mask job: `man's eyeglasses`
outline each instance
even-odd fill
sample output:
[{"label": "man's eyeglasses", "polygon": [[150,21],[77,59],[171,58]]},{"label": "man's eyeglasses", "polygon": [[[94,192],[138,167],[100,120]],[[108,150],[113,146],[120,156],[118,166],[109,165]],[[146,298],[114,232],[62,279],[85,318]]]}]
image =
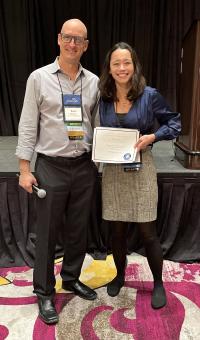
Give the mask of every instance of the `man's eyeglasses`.
[{"label": "man's eyeglasses", "polygon": [[86,40],[88,39],[80,36],[74,36],[62,33],[59,34],[61,34],[61,38],[63,42],[68,43],[70,43],[72,40],[73,39],[75,44],[78,45],[79,45],[83,44],[85,40]]}]

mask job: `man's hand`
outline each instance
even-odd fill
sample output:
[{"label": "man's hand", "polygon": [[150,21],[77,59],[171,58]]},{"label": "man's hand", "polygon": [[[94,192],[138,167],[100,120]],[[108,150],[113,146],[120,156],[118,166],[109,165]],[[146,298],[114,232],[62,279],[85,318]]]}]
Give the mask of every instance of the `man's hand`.
[{"label": "man's hand", "polygon": [[19,178],[19,185],[28,192],[31,193],[33,192],[32,187],[33,184],[37,186],[38,184],[36,179],[31,172],[30,167],[30,162],[27,160],[20,159],[19,162],[20,175]]},{"label": "man's hand", "polygon": [[155,136],[154,134],[151,134],[147,135],[142,135],[134,146],[138,151],[146,149],[147,146],[151,144],[155,141]]},{"label": "man's hand", "polygon": [[28,192],[31,193],[33,192],[32,187],[33,184],[37,186],[38,184],[36,179],[32,174],[31,172],[23,172],[25,173],[21,173],[19,177],[19,185]]}]

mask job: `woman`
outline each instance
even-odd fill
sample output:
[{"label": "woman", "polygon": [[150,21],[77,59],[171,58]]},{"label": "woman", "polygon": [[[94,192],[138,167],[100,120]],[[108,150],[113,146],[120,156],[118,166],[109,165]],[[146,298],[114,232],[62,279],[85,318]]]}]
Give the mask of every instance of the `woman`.
[{"label": "woman", "polygon": [[[154,279],[154,286],[152,294],[151,303],[152,307],[156,309],[163,307],[166,303],[166,295],[162,279],[162,272],[163,258],[162,251],[159,240],[156,234],[157,203],[158,199],[157,178],[156,170],[152,159],[151,148],[153,143],[162,140],[168,140],[176,138],[180,132],[180,116],[177,112],[172,112],[168,105],[156,89],[146,86],[146,81],[141,71],[141,67],[135,51],[127,43],[121,42],[113,46],[106,57],[99,85],[101,94],[100,111],[100,116],[101,126],[110,127],[116,127],[136,129],[140,130],[140,137],[138,141],[134,146],[142,156],[142,167],[137,171],[126,171],[125,165],[115,164],[106,164],[103,169],[102,182],[103,219],[110,221],[112,236],[112,252],[117,271],[117,276],[107,286],[107,291],[110,296],[117,296],[124,283],[125,270],[126,264],[126,253],[127,249],[126,242],[128,223],[133,222],[137,222],[146,252],[147,259]],[[159,128],[155,132],[155,121],[159,121]]]}]

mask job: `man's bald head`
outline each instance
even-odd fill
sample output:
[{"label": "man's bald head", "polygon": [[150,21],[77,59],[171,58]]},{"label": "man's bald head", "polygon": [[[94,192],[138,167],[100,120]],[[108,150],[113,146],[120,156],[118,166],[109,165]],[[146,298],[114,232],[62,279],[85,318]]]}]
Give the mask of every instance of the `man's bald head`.
[{"label": "man's bald head", "polygon": [[87,38],[87,29],[83,22],[81,20],[77,19],[70,19],[65,22],[64,23],[62,27],[61,32],[63,33],[67,30],[76,30],[79,35],[85,37],[83,38]]}]

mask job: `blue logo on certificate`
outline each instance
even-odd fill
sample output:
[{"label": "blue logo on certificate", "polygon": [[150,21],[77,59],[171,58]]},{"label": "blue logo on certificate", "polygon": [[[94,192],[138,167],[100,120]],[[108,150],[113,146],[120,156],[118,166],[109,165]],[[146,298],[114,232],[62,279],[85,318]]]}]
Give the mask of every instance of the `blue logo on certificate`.
[{"label": "blue logo on certificate", "polygon": [[125,160],[129,160],[131,158],[131,154],[129,153],[125,153],[123,157]]}]

